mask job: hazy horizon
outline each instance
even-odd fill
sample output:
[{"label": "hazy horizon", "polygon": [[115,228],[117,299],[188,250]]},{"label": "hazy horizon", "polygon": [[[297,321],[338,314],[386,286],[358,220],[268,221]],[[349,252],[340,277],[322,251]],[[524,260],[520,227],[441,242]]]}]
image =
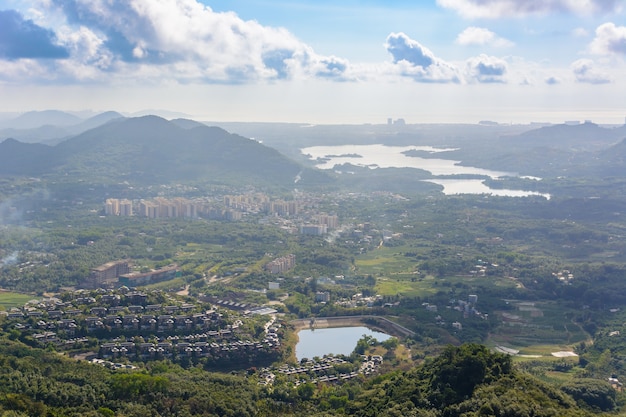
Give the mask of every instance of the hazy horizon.
[{"label": "hazy horizon", "polygon": [[[62,110],[49,108],[51,109],[5,112],[0,112],[0,124],[5,124],[4,128],[16,128],[11,125],[12,121],[24,115],[32,113],[61,112],[80,118],[80,123],[94,117],[110,112],[116,112],[127,118],[133,118],[147,116],[156,116],[167,120],[184,119],[194,120],[201,123],[248,124],[286,124],[320,126],[365,126],[369,125],[376,126],[387,126],[392,125],[399,128],[403,126],[452,125],[477,125],[506,127],[507,126],[529,126],[527,127],[567,124],[574,125],[578,124],[591,123],[606,127],[620,127],[626,125],[626,121],[613,123],[609,122],[605,123],[590,119],[578,119],[572,118],[552,121],[542,120],[532,120],[515,122],[497,121],[486,118],[472,121],[448,121],[444,122],[428,121],[412,121],[401,118],[389,117],[381,120],[357,122],[344,122],[340,121],[334,122],[319,123],[303,120],[288,121],[274,120],[218,120],[199,117],[195,115],[164,109],[143,109],[132,112],[119,112],[115,109],[101,110],[86,109],[78,110]],[[33,125],[25,129],[43,127],[45,125]],[[53,123],[48,125],[55,126]],[[24,129],[18,127],[15,129]]]}]

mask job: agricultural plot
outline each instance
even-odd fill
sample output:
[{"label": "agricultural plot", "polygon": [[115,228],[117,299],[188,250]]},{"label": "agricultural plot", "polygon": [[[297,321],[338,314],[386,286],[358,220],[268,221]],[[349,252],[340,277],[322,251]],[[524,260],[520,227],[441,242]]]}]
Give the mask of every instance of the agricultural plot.
[{"label": "agricultural plot", "polygon": [[520,350],[520,354],[535,355],[543,355],[559,350],[571,350],[571,346],[580,342],[588,340],[589,336],[581,327],[569,319],[570,315],[563,307],[551,302],[523,302],[510,300],[508,304],[512,307],[508,310],[496,312],[501,323],[491,337],[491,342],[508,346]]},{"label": "agricultural plot", "polygon": [[0,291],[0,311],[5,310],[9,310],[10,308],[23,306],[25,303],[34,298],[32,295],[23,294],[11,292]]}]

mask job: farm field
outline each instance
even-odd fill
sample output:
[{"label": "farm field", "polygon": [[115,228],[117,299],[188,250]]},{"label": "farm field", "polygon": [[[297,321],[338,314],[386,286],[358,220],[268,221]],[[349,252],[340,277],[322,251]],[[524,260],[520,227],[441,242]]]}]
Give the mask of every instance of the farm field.
[{"label": "farm field", "polygon": [[18,307],[23,306],[27,302],[35,297],[31,295],[5,291],[0,291],[0,311],[8,310],[14,307]]},{"label": "farm field", "polygon": [[496,345],[500,344],[520,350],[520,354],[529,355],[547,355],[553,352],[563,350],[571,350],[571,346],[590,339],[589,335],[577,324],[570,319],[574,312],[568,310],[553,302],[524,302],[509,300],[511,309],[507,311],[496,311],[501,323],[489,339]]}]

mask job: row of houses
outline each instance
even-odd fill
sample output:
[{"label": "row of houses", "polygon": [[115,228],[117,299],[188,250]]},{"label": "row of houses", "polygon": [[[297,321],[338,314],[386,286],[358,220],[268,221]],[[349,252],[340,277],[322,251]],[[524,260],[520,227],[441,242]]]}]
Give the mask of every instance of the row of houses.
[{"label": "row of houses", "polygon": [[219,322],[221,315],[215,312],[212,311],[204,313],[200,313],[189,315],[175,315],[163,314],[159,315],[145,314],[142,315],[130,314],[122,316],[114,315],[108,315],[104,317],[89,317],[85,318],[85,323],[88,331],[92,331],[109,327],[114,329],[162,331],[171,330],[182,330],[205,329],[212,328]]},{"label": "row of houses", "polygon": [[179,357],[202,357],[219,355],[225,352],[241,351],[246,352],[258,351],[278,348],[280,344],[268,339],[261,341],[235,341],[218,343],[216,342],[183,342],[173,343],[169,342],[149,343],[139,343],[129,342],[107,343],[101,344],[98,356],[104,359],[136,356],[144,360],[147,359]]}]

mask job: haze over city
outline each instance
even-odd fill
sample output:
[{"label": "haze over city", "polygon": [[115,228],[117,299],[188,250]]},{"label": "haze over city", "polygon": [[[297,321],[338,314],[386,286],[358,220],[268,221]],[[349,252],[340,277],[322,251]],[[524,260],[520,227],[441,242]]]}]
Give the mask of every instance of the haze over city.
[{"label": "haze over city", "polygon": [[473,123],[488,119],[502,123],[555,122],[567,120],[591,120],[597,123],[622,124],[626,113],[623,99],[626,95],[626,34],[624,2],[617,0],[564,0],[552,1],[472,0],[332,2],[328,1],[164,1],[2,0],[0,10],[0,112],[14,114],[31,110],[99,111],[115,110],[129,114],[147,109],[163,109],[206,120],[331,123],[385,123],[388,117],[403,118],[409,123]]}]

